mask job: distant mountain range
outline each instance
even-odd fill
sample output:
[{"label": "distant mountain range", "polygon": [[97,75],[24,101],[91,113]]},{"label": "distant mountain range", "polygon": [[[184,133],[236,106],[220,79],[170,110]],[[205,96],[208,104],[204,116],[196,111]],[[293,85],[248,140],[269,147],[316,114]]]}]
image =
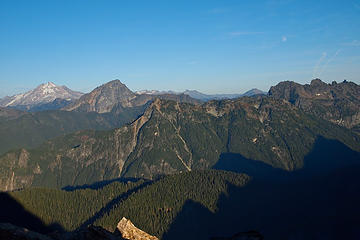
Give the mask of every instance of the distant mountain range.
[{"label": "distant mountain range", "polygon": [[[111,132],[98,134],[97,132],[78,133],[64,136],[49,145],[43,145],[36,155],[26,150],[27,162],[37,165],[39,156],[43,159],[50,159],[55,156],[63,156],[76,175],[83,174],[83,166],[93,166],[88,161],[96,165],[99,161],[108,165],[109,172],[105,172],[98,176],[85,174],[81,179],[71,183],[66,179],[56,180],[58,187],[67,184],[80,184],[115,177],[138,177],[153,178],[160,174],[167,174],[186,170],[207,168],[216,163],[220,153],[229,151],[239,153],[248,158],[260,160],[277,167],[289,170],[300,168],[302,164],[303,154],[309,151],[309,146],[299,150],[301,140],[311,144],[319,136],[336,139],[355,149],[359,141],[358,136],[360,109],[360,87],[354,83],[347,82],[327,84],[316,78],[309,84],[303,85],[292,82],[282,82],[270,89],[268,96],[262,95],[240,98],[233,100],[212,101],[205,103],[186,94],[164,94],[159,95],[134,93],[118,80],[111,81],[100,86],[64,107],[62,111],[51,111],[33,114],[28,114],[5,108],[0,109],[1,154],[13,148],[35,147],[44,141],[61,135],[84,129],[111,129],[132,122],[132,124]],[[1,182],[9,189],[30,185],[35,183],[22,180],[22,176],[9,181],[9,175]],[[4,156],[2,162],[16,162],[17,156],[21,158],[23,150],[17,150],[12,154]],[[85,161],[80,168],[74,168],[72,161],[77,162]],[[41,176],[37,184],[47,183],[47,177]],[[119,150],[113,148],[115,143],[121,147],[121,155],[114,154]],[[89,145],[92,155],[81,160],[81,156],[88,156]],[[211,154],[206,150],[210,146],[216,153]],[[80,145],[82,148],[70,149],[68,147]],[[78,155],[71,154],[81,150],[85,150]],[[92,138],[91,142],[78,140]],[[32,178],[38,175],[32,175],[36,169],[31,169]],[[101,161],[106,153],[106,163]],[[46,84],[52,90],[53,84]],[[105,141],[101,136],[108,135]],[[50,169],[46,162],[45,169]],[[346,128],[335,128],[336,125]],[[47,151],[54,148],[51,154]],[[347,132],[347,128],[354,131]]]},{"label": "distant mountain range", "polygon": [[95,111],[99,113],[110,112],[116,104],[126,107],[139,106],[156,97],[178,101],[184,101],[194,103],[199,103],[198,101],[204,101],[237,98],[243,96],[261,95],[266,93],[257,89],[250,90],[243,94],[218,94],[208,95],[195,90],[187,90],[183,92],[168,91],[148,90],[133,92],[118,80],[114,80],[96,88],[90,93],[85,95],[80,92],[71,90],[65,86],[59,86],[51,82],[45,83],[40,85],[34,89],[27,92],[11,96],[6,96],[0,100],[0,107],[7,107],[25,111],[34,112],[40,111],[61,109],[69,111],[73,110],[80,111]]},{"label": "distant mountain range", "polygon": [[[0,154],[4,153],[11,149],[24,147],[29,148],[35,147],[47,140],[65,134],[86,129],[112,129],[133,121],[144,112],[149,103],[158,97],[179,102],[185,102],[195,104],[200,104],[200,101],[184,94],[177,95],[171,94],[165,94],[160,96],[146,95],[139,95],[134,93],[118,80],[114,80],[100,86],[89,93],[76,100],[69,100],[58,98],[51,102],[46,103],[38,101],[32,105],[13,105],[6,107],[0,107]],[[54,88],[54,84],[47,84],[47,87]],[[29,91],[34,94],[39,91]],[[29,94],[22,94],[29,98]],[[45,96],[45,100],[50,98]],[[22,98],[18,97],[19,102]],[[44,89],[40,87],[36,89]]]},{"label": "distant mountain range", "polygon": [[[183,93],[151,91],[133,92],[118,80],[113,80],[96,88],[88,94],[82,94],[71,90],[64,86],[60,87],[52,83],[42,84],[35,89],[26,93],[4,98],[0,102],[8,107],[0,107],[0,154],[14,148],[29,147],[34,147],[46,140],[64,134],[83,129],[109,129],[121,126],[132,121],[144,112],[148,105],[157,98],[198,105],[211,98],[236,97],[240,95],[207,95],[196,91],[187,90]],[[287,101],[298,108],[318,117],[353,130],[355,132],[360,133],[360,85],[350,82],[326,84],[319,79],[315,79],[309,84],[302,85],[291,81],[281,82],[269,90],[269,97]],[[251,96],[264,94],[259,90],[254,89],[242,94]],[[64,110],[51,112],[43,110]],[[17,109],[26,110],[26,112],[21,111]],[[76,114],[80,111],[84,114]],[[96,114],[85,114],[95,112]],[[31,114],[27,112],[36,112]],[[66,99],[63,97],[71,97]]]},{"label": "distant mountain range", "polygon": [[186,90],[183,92],[166,91],[150,90],[145,90],[134,92],[137,94],[160,95],[169,94],[183,94],[188,95],[193,98],[196,99],[203,101],[215,100],[228,99],[232,99],[244,96],[264,95],[268,94],[267,93],[255,88],[254,88],[242,94],[205,94],[200,92],[196,90]]}]

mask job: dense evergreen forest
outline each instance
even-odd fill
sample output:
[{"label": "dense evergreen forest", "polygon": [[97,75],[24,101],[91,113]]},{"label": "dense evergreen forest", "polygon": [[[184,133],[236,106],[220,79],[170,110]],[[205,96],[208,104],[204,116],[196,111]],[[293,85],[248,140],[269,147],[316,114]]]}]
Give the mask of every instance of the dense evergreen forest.
[{"label": "dense evergreen forest", "polygon": [[205,171],[196,171],[168,176],[152,181],[139,180],[135,182],[114,182],[98,189],[78,189],[71,191],[43,188],[31,188],[20,191],[11,192],[10,195],[15,199],[28,211],[37,216],[47,225],[56,223],[61,225],[65,231],[73,231],[79,228],[92,224],[104,227],[106,229],[113,231],[121,218],[125,217],[132,220],[135,225],[147,232],[160,237],[170,229],[171,225],[185,204],[189,201],[195,202],[211,212],[216,212],[218,199],[222,193],[226,195],[229,184],[238,187],[245,185],[250,179],[247,175],[217,170],[209,170]]}]

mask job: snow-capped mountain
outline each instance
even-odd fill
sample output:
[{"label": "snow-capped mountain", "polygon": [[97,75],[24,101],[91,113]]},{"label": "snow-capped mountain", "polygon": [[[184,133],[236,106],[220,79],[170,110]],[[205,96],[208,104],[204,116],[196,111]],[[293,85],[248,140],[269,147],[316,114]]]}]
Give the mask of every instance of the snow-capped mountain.
[{"label": "snow-capped mountain", "polygon": [[5,107],[28,106],[30,107],[36,105],[48,103],[52,102],[56,99],[74,100],[80,98],[83,94],[83,93],[71,90],[65,86],[58,86],[51,82],[49,82],[40,85],[34,89],[29,91],[25,93],[19,94],[1,99],[0,100],[0,106]]}]

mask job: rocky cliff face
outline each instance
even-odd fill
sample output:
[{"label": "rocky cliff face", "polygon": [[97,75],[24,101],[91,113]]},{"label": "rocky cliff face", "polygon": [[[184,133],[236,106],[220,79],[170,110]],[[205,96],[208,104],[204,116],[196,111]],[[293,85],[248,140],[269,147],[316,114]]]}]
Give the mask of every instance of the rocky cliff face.
[{"label": "rocky cliff face", "polygon": [[345,81],[341,83],[334,82],[331,84],[326,84],[319,79],[315,79],[310,82],[312,83],[303,85],[293,82],[288,81],[286,82],[282,82],[275,86],[270,88],[269,95],[278,99],[284,99],[303,110],[319,117],[330,121],[334,123],[348,128],[352,128],[356,130],[360,130],[360,86],[354,83]]},{"label": "rocky cliff face", "polygon": [[74,110],[79,111],[83,111],[87,112],[94,111],[100,113],[110,112],[115,105],[119,104],[124,107],[130,107],[134,105],[130,102],[137,96],[131,91],[123,84],[118,80],[114,80],[98,87],[91,92],[84,95],[79,99],[72,104],[64,108],[64,110],[72,111]]},{"label": "rocky cliff face", "polygon": [[124,239],[133,240],[159,240],[158,238],[147,233],[141,230],[134,226],[134,224],[129,220],[124,217],[123,217],[117,226],[117,230],[121,233],[121,235]]},{"label": "rocky cliff face", "polygon": [[[57,138],[42,145],[34,152],[32,151],[28,152],[24,149],[9,152],[0,158],[0,172],[5,174],[4,177],[0,177],[1,190],[9,191],[31,185],[42,185],[46,182],[51,183],[44,185],[51,186],[62,186],[82,184],[95,181],[120,177],[124,163],[136,146],[136,139],[138,132],[149,117],[150,112],[146,112],[143,116],[130,125],[111,131],[87,131],[77,132],[66,137]],[[28,163],[24,168],[24,162]],[[26,156],[22,153],[27,152]],[[18,175],[19,171],[23,173]]]},{"label": "rocky cliff face", "polygon": [[343,128],[307,114],[286,101],[265,97],[258,97],[221,101],[214,101],[201,105],[197,105],[157,99],[146,110],[144,114],[131,124],[111,131],[82,131],[52,140],[33,150],[22,150],[12,151],[0,157],[0,182],[1,190],[11,190],[29,186],[63,187],[69,185],[79,185],[121,177],[139,177],[151,179],[159,175],[210,168],[216,164],[222,153],[234,153],[241,154],[245,158],[264,162],[276,167],[291,171],[302,167],[305,156],[310,153],[315,142],[319,136],[340,141],[360,153],[359,137]]}]

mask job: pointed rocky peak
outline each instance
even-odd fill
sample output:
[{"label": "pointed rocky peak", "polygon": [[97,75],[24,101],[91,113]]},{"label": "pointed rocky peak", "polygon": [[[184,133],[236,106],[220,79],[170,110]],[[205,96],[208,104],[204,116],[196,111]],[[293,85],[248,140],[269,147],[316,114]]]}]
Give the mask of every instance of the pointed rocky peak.
[{"label": "pointed rocky peak", "polygon": [[40,85],[33,90],[36,91],[45,95],[47,94],[50,95],[56,92],[58,92],[64,90],[63,87],[55,85],[54,83],[50,82],[49,82]]},{"label": "pointed rocky peak", "polygon": [[100,113],[110,112],[115,106],[119,104],[123,107],[131,107],[132,105],[131,99],[132,100],[136,98],[136,94],[129,90],[126,85],[120,82],[121,81],[117,79],[99,86],[89,93],[84,95],[78,100],[63,109],[69,111],[74,111],[89,112],[94,111]]},{"label": "pointed rocky peak", "polygon": [[127,86],[120,81],[121,80],[115,79],[117,80],[113,80],[102,85],[93,90],[92,92],[100,91],[106,94],[116,94],[114,93],[120,94],[120,97],[132,96],[134,97],[135,95]]},{"label": "pointed rocky peak", "polygon": [[115,79],[113,80],[108,82],[100,86],[101,87],[123,87],[127,88],[125,84],[123,84],[119,79]]},{"label": "pointed rocky peak", "polygon": [[51,82],[49,82],[39,85],[39,87],[48,88],[53,88],[58,87],[55,83]]}]

